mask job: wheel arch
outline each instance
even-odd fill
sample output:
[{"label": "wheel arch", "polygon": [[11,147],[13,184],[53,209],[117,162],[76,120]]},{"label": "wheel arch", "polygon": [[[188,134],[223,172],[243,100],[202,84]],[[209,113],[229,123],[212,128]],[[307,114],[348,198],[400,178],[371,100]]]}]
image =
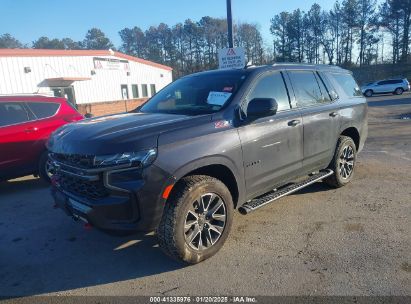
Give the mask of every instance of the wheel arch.
[{"label": "wheel arch", "polygon": [[341,135],[350,137],[354,142],[356,146],[356,150],[358,151],[359,150],[360,142],[360,135],[358,130],[354,127],[348,127],[342,131]]},{"label": "wheel arch", "polygon": [[[174,176],[176,181],[175,184],[176,184],[183,178],[187,176],[194,175],[205,175],[213,177],[219,180],[225,184],[230,192],[231,193],[234,205],[234,208],[237,208],[244,195],[243,191],[244,187],[241,187],[242,180],[238,179],[239,173],[229,162],[220,160],[217,162],[210,159],[206,159],[188,165],[178,171]],[[169,194],[172,195],[173,191]]]}]

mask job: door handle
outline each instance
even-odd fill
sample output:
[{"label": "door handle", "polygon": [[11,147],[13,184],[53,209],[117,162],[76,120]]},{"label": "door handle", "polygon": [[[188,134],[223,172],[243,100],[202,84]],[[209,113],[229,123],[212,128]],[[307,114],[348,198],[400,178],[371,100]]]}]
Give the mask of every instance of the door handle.
[{"label": "door handle", "polygon": [[290,126],[294,127],[301,123],[300,120],[293,120],[288,122],[288,126]]},{"label": "door handle", "polygon": [[25,131],[25,133],[30,133],[38,131],[38,128],[36,127],[29,127],[31,128],[27,128],[23,131]]},{"label": "door handle", "polygon": [[336,112],[332,112],[328,115],[331,117],[335,117],[338,116],[338,113]]}]

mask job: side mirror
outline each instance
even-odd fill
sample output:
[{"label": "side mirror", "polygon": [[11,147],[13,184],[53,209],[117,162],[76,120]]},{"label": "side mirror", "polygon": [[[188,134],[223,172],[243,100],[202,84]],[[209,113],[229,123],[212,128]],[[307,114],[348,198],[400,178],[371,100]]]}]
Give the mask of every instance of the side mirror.
[{"label": "side mirror", "polygon": [[94,115],[90,113],[87,113],[83,116],[88,119],[93,117]]},{"label": "side mirror", "polygon": [[250,119],[256,119],[269,116],[275,115],[277,111],[278,107],[278,105],[275,99],[271,98],[255,98],[250,101],[247,108],[247,118]]}]

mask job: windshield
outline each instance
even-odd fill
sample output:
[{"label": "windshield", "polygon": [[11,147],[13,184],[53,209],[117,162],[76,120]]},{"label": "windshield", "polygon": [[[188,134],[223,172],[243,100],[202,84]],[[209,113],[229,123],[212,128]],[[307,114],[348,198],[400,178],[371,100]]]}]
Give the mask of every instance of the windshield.
[{"label": "windshield", "polygon": [[207,74],[185,77],[176,81],[162,90],[148,101],[140,110],[140,112],[147,113],[163,113],[189,115],[197,115],[213,113],[218,111],[225,105],[229,103],[246,78],[246,73],[235,73]]}]

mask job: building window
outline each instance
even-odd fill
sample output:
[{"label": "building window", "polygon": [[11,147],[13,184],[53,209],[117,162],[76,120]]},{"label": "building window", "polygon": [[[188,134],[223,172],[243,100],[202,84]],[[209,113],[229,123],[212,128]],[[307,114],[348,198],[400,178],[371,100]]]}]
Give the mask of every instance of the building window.
[{"label": "building window", "polygon": [[139,93],[138,86],[137,84],[133,84],[132,86],[132,90],[133,98],[139,98]]},{"label": "building window", "polygon": [[150,85],[151,89],[151,96],[155,95],[156,93],[156,88],[155,84],[152,84]]},{"label": "building window", "polygon": [[142,87],[142,96],[144,97],[148,97],[148,89],[147,84],[143,84]]},{"label": "building window", "polygon": [[128,86],[126,85],[121,85],[121,89],[122,99],[125,100],[129,99],[128,88]]}]

